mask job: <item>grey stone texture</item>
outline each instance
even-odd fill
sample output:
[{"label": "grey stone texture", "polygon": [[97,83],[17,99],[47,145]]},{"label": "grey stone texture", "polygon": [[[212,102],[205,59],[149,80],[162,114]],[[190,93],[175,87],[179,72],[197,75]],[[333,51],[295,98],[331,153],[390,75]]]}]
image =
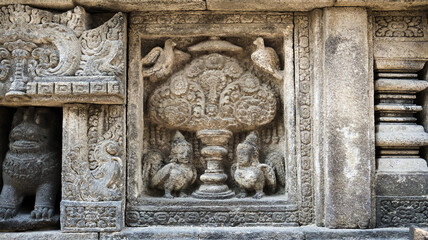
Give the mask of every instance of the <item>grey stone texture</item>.
[{"label": "grey stone texture", "polygon": [[320,0],[314,1],[292,0],[264,0],[260,1],[252,0],[244,2],[237,0],[187,0],[183,1],[175,0],[159,0],[155,1],[147,0],[112,0],[108,1],[98,0],[62,0],[58,1],[26,0],[3,0],[0,4],[8,5],[11,4],[26,4],[42,8],[69,9],[78,5],[91,9],[99,9],[130,12],[133,11],[154,11],[177,10],[214,10],[237,11],[310,11],[318,8],[333,7],[365,7],[377,10],[417,10],[428,9],[428,3],[424,0],[415,0],[411,1],[401,0],[372,0],[368,1],[364,0]]},{"label": "grey stone texture", "polygon": [[168,227],[149,227],[145,228],[129,228],[124,230],[120,233],[112,233],[114,234],[102,233],[99,238],[104,240],[133,239],[220,239],[295,239],[309,240],[326,239],[374,240],[401,239],[399,240],[409,239],[409,230],[404,228],[386,229],[358,230],[353,229],[333,230],[324,228],[310,227],[290,227],[286,228],[274,227],[254,227],[250,228],[246,227],[220,228],[206,228],[196,227],[190,228]]},{"label": "grey stone texture", "polygon": [[330,0],[314,1],[292,0],[132,0],[16,1],[2,0],[0,7],[0,239],[393,239],[424,238],[424,231],[413,227],[428,227],[428,97],[428,16],[428,2],[424,0]]},{"label": "grey stone texture", "polygon": [[324,122],[322,131],[323,141],[322,151],[324,162],[323,185],[324,197],[324,225],[333,228],[368,228],[370,223],[372,204],[372,176],[374,169],[374,163],[373,104],[373,84],[370,78],[370,60],[368,44],[368,35],[367,10],[360,8],[326,8],[323,12],[322,24],[323,32],[322,72],[324,92],[322,97],[323,111],[322,121]]},{"label": "grey stone texture", "polygon": [[63,233],[59,231],[38,231],[36,232],[28,232],[6,233],[1,233],[0,235],[0,239],[3,240],[9,240],[13,239],[28,240],[34,239],[47,240],[94,240],[99,239],[97,233]]}]

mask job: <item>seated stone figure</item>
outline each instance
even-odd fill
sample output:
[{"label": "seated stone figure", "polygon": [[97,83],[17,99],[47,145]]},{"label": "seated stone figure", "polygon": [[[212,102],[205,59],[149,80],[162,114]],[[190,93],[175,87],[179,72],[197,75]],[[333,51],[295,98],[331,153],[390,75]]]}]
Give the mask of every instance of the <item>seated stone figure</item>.
[{"label": "seated stone figure", "polygon": [[170,154],[170,162],[164,166],[158,171],[154,175],[151,180],[151,186],[161,189],[165,191],[164,197],[169,198],[173,198],[172,192],[174,191],[178,192],[180,197],[185,197],[188,195],[183,191],[188,188],[195,182],[197,175],[196,168],[191,164],[192,145],[186,141],[183,135],[178,131],[177,132],[174,137]]},{"label": "seated stone figure", "polygon": [[31,217],[35,219],[48,219],[53,216],[55,203],[60,184],[61,165],[60,146],[60,142],[57,138],[57,119],[54,111],[48,108],[38,108],[31,107],[27,108],[21,108],[15,113],[9,138],[9,149],[3,163],[2,175],[4,184],[0,196],[0,219],[5,219],[15,217],[25,196],[35,195],[35,204],[34,209],[31,213]]},{"label": "seated stone figure", "polygon": [[259,199],[265,196],[264,187],[266,186],[273,191],[276,189],[276,179],[274,169],[270,166],[266,164],[259,164],[259,150],[257,144],[258,139],[255,132],[251,132],[247,137],[243,143],[238,144],[236,152],[237,160],[232,166],[231,172],[234,179],[242,191],[236,196],[239,198],[243,198],[247,196],[248,192],[255,191],[253,198]]}]

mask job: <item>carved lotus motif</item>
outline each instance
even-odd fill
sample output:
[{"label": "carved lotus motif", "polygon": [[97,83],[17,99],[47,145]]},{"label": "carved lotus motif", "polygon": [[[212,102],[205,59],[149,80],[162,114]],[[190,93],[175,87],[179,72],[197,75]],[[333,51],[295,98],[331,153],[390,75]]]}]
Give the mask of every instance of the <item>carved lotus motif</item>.
[{"label": "carved lotus motif", "polygon": [[249,72],[245,72],[236,59],[216,53],[212,53],[195,59],[182,70],[176,73],[153,92],[148,102],[150,118],[157,123],[171,128],[192,131],[207,129],[226,129],[234,132],[251,130],[261,125],[268,123],[274,118],[276,111],[276,98],[272,90],[266,85],[261,83],[259,79]]}]

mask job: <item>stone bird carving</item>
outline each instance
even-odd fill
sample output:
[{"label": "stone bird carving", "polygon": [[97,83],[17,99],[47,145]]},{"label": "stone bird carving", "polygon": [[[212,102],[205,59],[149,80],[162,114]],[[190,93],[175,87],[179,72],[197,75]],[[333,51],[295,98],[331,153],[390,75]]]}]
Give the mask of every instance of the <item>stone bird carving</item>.
[{"label": "stone bird carving", "polygon": [[164,48],[158,47],[153,48],[145,57],[141,59],[142,71],[143,77],[148,77],[152,82],[156,82],[164,79],[168,77],[178,68],[190,59],[190,54],[181,51],[173,48],[177,45],[172,39],[165,40]]},{"label": "stone bird carving", "polygon": [[282,186],[283,188],[285,185],[285,181],[286,171],[284,159],[283,155],[278,152],[274,151],[270,153],[269,153],[266,158],[265,163],[273,168],[274,172],[275,172],[278,185]]},{"label": "stone bird carving", "polygon": [[274,49],[270,47],[265,47],[263,38],[259,37],[252,43],[256,46],[256,50],[251,54],[251,59],[255,66],[259,69],[269,74],[278,80],[281,80],[283,75],[283,71],[280,70],[280,64],[278,56]]},{"label": "stone bird carving", "polygon": [[257,144],[257,140],[258,138],[255,132],[251,132],[247,137],[243,143],[238,144],[237,149],[237,159],[236,163],[232,165],[231,173],[235,181],[239,186],[241,191],[237,196],[238,198],[242,198],[246,197],[248,191],[255,191],[256,193],[252,198],[259,199],[265,196],[264,190],[265,186],[274,192],[276,188],[276,179],[274,169],[267,164],[263,164],[259,163],[259,150]]},{"label": "stone bird carving", "polygon": [[192,145],[186,141],[183,135],[178,131],[177,131],[174,138],[170,155],[170,162],[164,166],[152,177],[151,182],[151,186],[161,189],[164,189],[165,192],[164,197],[169,198],[173,198],[172,192],[174,191],[178,192],[180,197],[186,197],[187,195],[184,191],[194,183],[196,179],[197,175],[196,168],[191,164]]},{"label": "stone bird carving", "polygon": [[92,159],[96,164],[96,168],[92,169],[90,168],[88,160],[85,161],[81,152],[84,147],[82,146],[78,146],[72,149],[66,156],[69,162],[75,163],[71,167],[78,175],[73,181],[76,186],[78,186],[82,200],[87,201],[105,201],[116,200],[121,197],[120,184],[122,173],[121,169],[123,165],[121,158],[118,157],[119,147],[119,143],[110,139],[100,140],[97,144],[93,152]]}]

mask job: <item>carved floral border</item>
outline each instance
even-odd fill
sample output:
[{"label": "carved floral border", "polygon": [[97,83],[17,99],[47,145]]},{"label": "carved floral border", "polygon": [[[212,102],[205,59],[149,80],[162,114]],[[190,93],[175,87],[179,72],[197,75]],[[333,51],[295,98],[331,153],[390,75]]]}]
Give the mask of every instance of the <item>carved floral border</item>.
[{"label": "carved floral border", "polygon": [[312,84],[310,76],[310,57],[309,34],[309,19],[308,15],[296,15],[294,20],[296,29],[295,36],[296,50],[295,48],[296,82],[296,119],[297,127],[296,129],[298,142],[297,143],[297,155],[300,165],[300,222],[303,226],[314,222],[314,207],[313,184],[312,139]]}]

